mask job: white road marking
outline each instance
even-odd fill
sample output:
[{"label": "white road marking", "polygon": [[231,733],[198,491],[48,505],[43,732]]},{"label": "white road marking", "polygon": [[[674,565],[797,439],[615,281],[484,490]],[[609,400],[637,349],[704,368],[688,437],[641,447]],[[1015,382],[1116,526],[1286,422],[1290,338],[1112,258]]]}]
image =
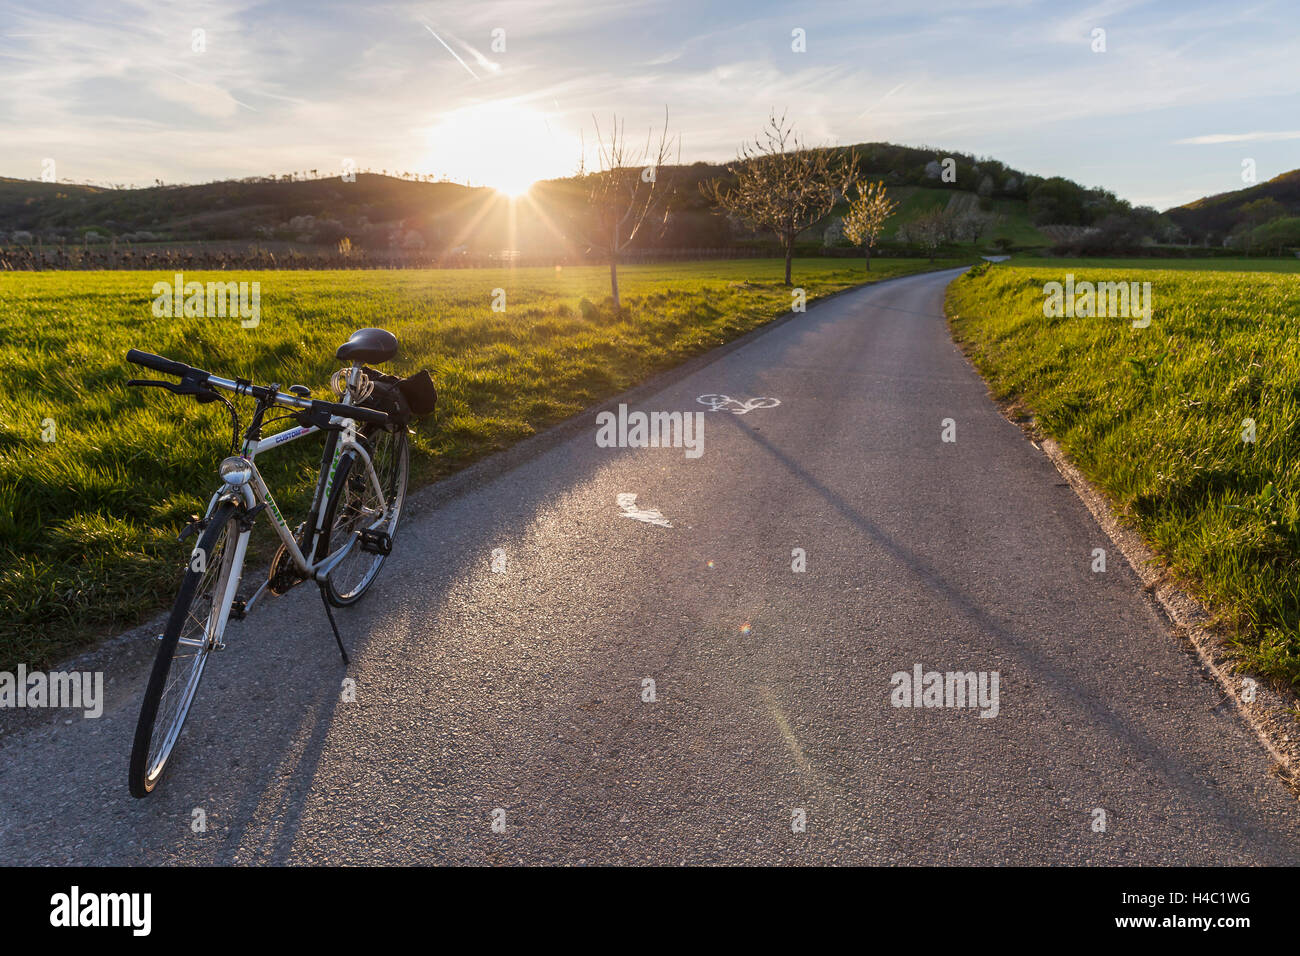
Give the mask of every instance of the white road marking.
[{"label": "white road marking", "polygon": [[637,493],[620,493],[615,497],[624,517],[664,527],[673,527],[658,509],[643,509],[636,506]]},{"label": "white road marking", "polygon": [[743,402],[722,394],[705,394],[697,397],[697,402],[706,405],[713,411],[728,411],[734,414],[741,415],[757,408],[769,408],[781,405],[780,400],[772,397],[758,397],[749,399]]}]

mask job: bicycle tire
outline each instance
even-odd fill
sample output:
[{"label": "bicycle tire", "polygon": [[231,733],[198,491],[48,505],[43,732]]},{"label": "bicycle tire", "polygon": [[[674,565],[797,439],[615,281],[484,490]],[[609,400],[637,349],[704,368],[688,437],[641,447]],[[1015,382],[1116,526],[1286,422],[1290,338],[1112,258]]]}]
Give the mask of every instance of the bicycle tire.
[{"label": "bicycle tire", "polygon": [[[234,504],[218,506],[209,519],[195,548],[205,555],[204,570],[187,567],[178,595],[165,627],[143,699],[134,737],[129,769],[129,785],[132,796],[142,799],[152,793],[160,781],[192,705],[215,640],[219,641],[223,634],[208,635],[208,626],[216,599],[225,588],[233,561]],[[182,632],[189,639],[196,623],[206,637],[201,647],[181,644]],[[193,614],[196,602],[208,601],[205,621],[198,621]],[[189,659],[189,670],[177,669],[174,681],[168,682],[176,663]],[[155,732],[162,724],[162,734],[155,747]],[[180,656],[176,650],[182,646],[186,649]],[[159,720],[160,707],[164,716]]]},{"label": "bicycle tire", "polygon": [[[383,530],[394,537],[404,502],[409,474],[409,444],[405,428],[373,428],[357,438],[370,455],[388,504]],[[361,461],[354,453],[348,452],[340,460],[324,517],[324,533],[317,559],[327,556],[340,537],[355,533],[360,524],[359,519],[364,512],[364,498],[372,492],[363,467],[354,472],[354,466]],[[361,551],[358,545],[355,550],[330,572],[325,582],[326,598],[335,607],[347,607],[359,601],[373,582],[387,555]]]}]

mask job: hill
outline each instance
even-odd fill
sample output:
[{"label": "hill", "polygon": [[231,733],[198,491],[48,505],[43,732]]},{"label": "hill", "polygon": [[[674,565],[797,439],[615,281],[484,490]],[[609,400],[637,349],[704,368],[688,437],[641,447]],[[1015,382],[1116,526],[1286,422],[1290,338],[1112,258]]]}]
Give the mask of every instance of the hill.
[{"label": "hill", "polygon": [[88,232],[103,238],[126,238],[129,242],[275,239],[323,243],[336,242],[352,231],[363,237],[376,225],[412,220],[412,227],[453,228],[479,200],[496,196],[492,190],[441,182],[421,182],[374,174],[357,174],[355,182],[345,182],[339,177],[307,179],[262,179],[218,182],[209,184],[117,189],[0,179],[0,230],[29,232],[48,239],[82,239]]},{"label": "hill", "polygon": [[[1300,169],[1296,169],[1250,187],[1209,196],[1170,210],[1166,213],[1190,238],[1208,245],[1223,244],[1249,246],[1252,242],[1251,233],[1280,219],[1295,219],[1300,216]],[[1266,243],[1269,233],[1265,232],[1261,238]],[[1295,238],[1293,243],[1300,244],[1300,238]],[[1271,232],[1280,232],[1277,226]]]},{"label": "hill", "polygon": [[[119,188],[0,179],[0,244],[39,242],[63,247],[114,240],[135,245],[211,243],[285,243],[332,250],[345,238],[352,248],[378,255],[444,256],[459,253],[581,256],[586,252],[567,241],[565,225],[582,206],[582,181],[572,178],[537,183],[524,201],[516,203],[488,188],[363,172],[347,183],[337,176],[271,177],[190,185]],[[1105,189],[1085,187],[1061,177],[1045,178],[1014,169],[994,159],[924,147],[869,143],[834,149],[843,156],[855,150],[859,177],[882,180],[901,205],[885,236],[899,251],[914,238],[910,225],[943,209],[994,218],[974,240],[952,229],[945,242],[1027,249],[1060,244],[1067,235],[1074,251],[1109,251],[1178,238],[1178,228],[1152,209],[1135,209]],[[643,234],[637,245],[645,250],[734,248],[738,243],[764,246],[770,242],[710,205],[699,186],[729,173],[724,165],[698,162],[661,169],[660,176],[676,186],[663,228]],[[834,227],[846,208],[843,203],[800,238],[808,244],[847,247]]]}]

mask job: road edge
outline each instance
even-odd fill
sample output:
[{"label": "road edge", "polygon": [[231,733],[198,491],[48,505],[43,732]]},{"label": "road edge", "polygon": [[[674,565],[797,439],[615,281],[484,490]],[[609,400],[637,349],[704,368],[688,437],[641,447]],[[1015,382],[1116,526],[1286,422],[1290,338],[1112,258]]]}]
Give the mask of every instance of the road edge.
[{"label": "road edge", "polygon": [[[1230,700],[1275,763],[1273,770],[1300,797],[1300,743],[1295,738],[1295,719],[1288,714],[1300,706],[1300,699],[1237,667],[1225,636],[1210,626],[1211,612],[1188,590],[1177,583],[1172,574],[1139,533],[1123,525],[1107,497],[1084,476],[1053,439],[1045,437],[1033,443],[1040,448],[1078,496],[1142,582],[1143,589],[1171,625],[1175,633],[1190,643],[1205,670],[1216,680],[1225,696],[1216,708]],[[1253,681],[1253,694],[1248,691],[1245,680]]]},{"label": "road edge", "polygon": [[[1077,468],[1060,446],[1040,428],[1031,408],[1018,397],[1000,401],[970,354],[969,348],[955,333],[945,296],[944,312],[950,340],[985,386],[987,395],[1005,419],[1018,427],[1033,446],[1041,450],[1077,495],[1141,581],[1143,591],[1159,615],[1165,619],[1174,635],[1190,646],[1205,672],[1225,694],[1214,710],[1229,702],[1273,761],[1271,771],[1285,783],[1295,797],[1300,798],[1300,723],[1300,696],[1240,667],[1236,662],[1225,634],[1212,626],[1213,614],[1187,587],[1183,586],[1138,532],[1124,525],[1110,499]],[[1247,701],[1245,679],[1253,681],[1252,698]]]}]

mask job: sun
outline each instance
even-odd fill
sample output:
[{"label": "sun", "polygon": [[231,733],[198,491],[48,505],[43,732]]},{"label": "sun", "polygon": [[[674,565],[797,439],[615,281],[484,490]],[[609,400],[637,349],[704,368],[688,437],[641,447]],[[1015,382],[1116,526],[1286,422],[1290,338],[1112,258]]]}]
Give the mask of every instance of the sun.
[{"label": "sun", "polygon": [[538,178],[526,173],[522,173],[517,176],[507,174],[497,177],[496,181],[490,184],[497,191],[513,199],[519,198],[527,194]]},{"label": "sun", "polygon": [[453,180],[492,187],[510,197],[522,197],[538,179],[554,178],[570,174],[579,159],[580,146],[547,114],[510,102],[501,101],[467,106],[445,114],[428,130],[429,153],[425,160],[427,167],[438,170]]}]

